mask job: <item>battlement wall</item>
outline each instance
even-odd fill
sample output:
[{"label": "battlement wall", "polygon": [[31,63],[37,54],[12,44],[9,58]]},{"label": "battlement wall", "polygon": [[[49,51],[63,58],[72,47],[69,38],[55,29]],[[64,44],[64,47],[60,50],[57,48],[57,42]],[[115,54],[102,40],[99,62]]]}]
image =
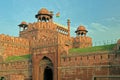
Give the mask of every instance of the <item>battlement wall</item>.
[{"label": "battlement wall", "polygon": [[7,80],[14,80],[14,78],[17,79],[14,77],[18,77],[18,80],[21,80],[19,79],[23,80],[21,78],[29,78],[32,74],[31,69],[32,71],[32,65],[30,61],[29,60],[25,60],[21,61],[16,61],[8,62],[0,63],[0,76],[5,76],[7,78],[11,78]]},{"label": "battlement wall", "polygon": [[0,63],[0,71],[4,71],[2,72],[6,71],[9,71],[22,70],[28,69],[30,66],[30,62],[27,60],[23,60],[25,61],[16,61],[6,62]]},{"label": "battlement wall", "polygon": [[18,37],[14,37],[8,36],[9,35],[0,34],[0,55],[3,56],[3,59],[7,58],[9,56],[17,56],[29,54],[29,41],[26,39]]},{"label": "battlement wall", "polygon": [[103,65],[113,65],[111,64],[115,65],[120,64],[120,59],[119,61],[120,55],[120,54],[116,54],[105,52],[101,52],[103,53],[98,53],[86,55],[80,55],[66,56],[62,56],[61,59],[61,66],[79,66],[77,65],[82,66],[88,66]]},{"label": "battlement wall", "polygon": [[[61,66],[59,67],[61,74],[60,72],[61,76],[60,75],[61,79],[62,80],[95,80],[97,79],[104,80],[102,79],[107,80],[111,79],[114,80],[118,80],[116,76],[119,76],[120,74],[120,64],[119,66],[120,62],[120,54],[118,53],[119,54],[112,52],[114,53],[102,52],[100,53],[98,53],[86,55],[78,55],[80,54],[76,55],[62,56],[61,57]],[[101,76],[96,78],[95,77],[95,76]]]}]

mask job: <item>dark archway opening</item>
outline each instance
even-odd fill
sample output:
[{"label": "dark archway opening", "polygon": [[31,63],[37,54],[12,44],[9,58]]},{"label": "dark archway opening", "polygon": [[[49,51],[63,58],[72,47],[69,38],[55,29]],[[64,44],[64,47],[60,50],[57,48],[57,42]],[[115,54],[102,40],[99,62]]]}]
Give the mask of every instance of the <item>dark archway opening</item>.
[{"label": "dark archway opening", "polygon": [[44,71],[44,80],[53,80],[53,72],[51,68],[47,67],[46,67]]},{"label": "dark archway opening", "polygon": [[0,80],[6,80],[5,77],[1,77]]}]

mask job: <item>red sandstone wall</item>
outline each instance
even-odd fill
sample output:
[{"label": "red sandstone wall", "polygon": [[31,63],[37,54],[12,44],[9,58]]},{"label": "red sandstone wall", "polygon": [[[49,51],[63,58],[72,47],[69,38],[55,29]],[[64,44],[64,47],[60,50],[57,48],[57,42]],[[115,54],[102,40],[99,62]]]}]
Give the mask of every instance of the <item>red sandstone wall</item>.
[{"label": "red sandstone wall", "polygon": [[[111,66],[112,65],[110,68],[110,75],[120,75],[120,53],[116,54],[110,55],[110,60],[109,58],[110,61]],[[119,78],[120,80],[120,77]],[[114,80],[115,80],[115,79],[114,78]],[[116,78],[116,80],[117,80],[117,79]]]},{"label": "red sandstone wall", "polygon": [[[59,68],[61,72],[60,75],[61,73],[60,77],[61,75],[61,80],[91,80],[96,76],[103,76],[101,77],[106,76],[103,78],[95,78],[98,80],[110,80],[110,78],[107,78],[107,76],[109,76],[114,75],[112,76],[120,75],[120,55],[118,54],[99,53],[98,54],[94,53],[96,54],[84,55],[74,55],[66,56],[62,56],[61,61],[61,67]],[[117,78],[112,79],[114,78],[111,79],[111,80],[115,80],[115,79],[117,80]],[[116,56],[117,54],[117,58]]]},{"label": "red sandstone wall", "polygon": [[[57,45],[59,44],[61,47],[62,53],[64,50],[67,54],[67,52],[69,48],[70,47],[65,45],[71,42],[70,39],[70,37],[68,35],[68,29],[56,23],[52,22],[36,22],[34,23],[30,23],[29,22],[28,27],[27,29],[20,32],[20,37],[22,37],[30,40],[30,52],[32,53],[36,52],[34,53],[40,53],[44,51],[48,51],[49,53],[49,51],[54,50],[54,46],[53,49],[52,48],[51,46],[51,48],[51,49],[50,49],[46,47],[48,47],[56,44]],[[47,48],[45,48],[43,47],[45,47]]]},{"label": "red sandstone wall", "polygon": [[92,38],[91,38],[87,36],[78,36],[74,38],[73,38],[72,42],[73,40],[73,48],[80,48],[91,47],[92,45]]},{"label": "red sandstone wall", "polygon": [[93,67],[88,67],[90,66],[86,67],[88,66],[84,67],[79,67],[75,68],[77,67],[63,68],[61,70],[61,80],[92,80],[93,76],[96,75],[108,75],[109,71],[109,69],[104,67],[101,68],[97,67],[99,68]]},{"label": "red sandstone wall", "polygon": [[12,37],[7,35],[1,34],[0,35],[0,55],[2,55],[4,59],[8,57],[9,56],[17,56],[29,54],[29,41],[25,39],[17,37]]},{"label": "red sandstone wall", "polygon": [[[20,31],[20,37],[23,37],[29,39],[33,39],[35,36],[38,40],[40,38],[39,36],[39,32],[38,34],[39,30],[44,29],[42,30],[46,29],[60,32],[62,33],[63,31],[67,33],[68,31],[68,29],[61,27],[63,26],[59,26],[55,23],[51,22],[36,22],[34,23],[30,23],[28,24],[28,28],[26,30],[22,31]],[[44,33],[45,33],[45,32],[44,31]],[[64,34],[65,34],[65,33],[64,32]],[[51,36],[51,35],[50,34],[50,36]]]},{"label": "red sandstone wall", "polygon": [[32,71],[31,73],[32,67],[31,63],[27,60],[23,60],[25,61],[16,61],[12,62],[0,63],[0,76],[6,76],[4,77],[8,79],[6,80],[25,80],[26,78],[30,78],[31,75],[32,77]]},{"label": "red sandstone wall", "polygon": [[61,59],[61,65],[64,66],[70,65],[68,66],[77,65],[87,66],[92,65],[97,65],[102,64],[100,65],[105,65],[109,64],[108,56],[109,58],[108,54],[107,54],[103,52],[104,53],[97,53],[99,54],[93,53],[88,55],[84,55],[84,52],[83,55],[79,55],[78,53],[78,55],[74,55],[73,53],[73,55],[65,56],[64,58],[64,55]]},{"label": "red sandstone wall", "polygon": [[9,80],[17,80],[15,79],[20,80],[25,80],[24,75],[20,74],[12,74],[10,75],[9,76]]}]

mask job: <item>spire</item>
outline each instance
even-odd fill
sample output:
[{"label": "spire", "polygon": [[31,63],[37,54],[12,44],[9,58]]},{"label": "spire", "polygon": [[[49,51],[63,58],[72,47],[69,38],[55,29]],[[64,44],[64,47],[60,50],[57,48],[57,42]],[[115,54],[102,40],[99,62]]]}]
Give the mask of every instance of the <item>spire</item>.
[{"label": "spire", "polygon": [[68,35],[70,38],[70,19],[67,20],[68,31]]}]

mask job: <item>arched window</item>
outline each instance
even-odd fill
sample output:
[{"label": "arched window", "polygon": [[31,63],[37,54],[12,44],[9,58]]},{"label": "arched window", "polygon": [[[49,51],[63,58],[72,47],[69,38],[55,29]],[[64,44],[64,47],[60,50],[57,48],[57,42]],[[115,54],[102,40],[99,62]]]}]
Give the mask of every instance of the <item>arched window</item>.
[{"label": "arched window", "polygon": [[46,22],[46,18],[44,17],[42,17],[42,21],[45,22]]}]

